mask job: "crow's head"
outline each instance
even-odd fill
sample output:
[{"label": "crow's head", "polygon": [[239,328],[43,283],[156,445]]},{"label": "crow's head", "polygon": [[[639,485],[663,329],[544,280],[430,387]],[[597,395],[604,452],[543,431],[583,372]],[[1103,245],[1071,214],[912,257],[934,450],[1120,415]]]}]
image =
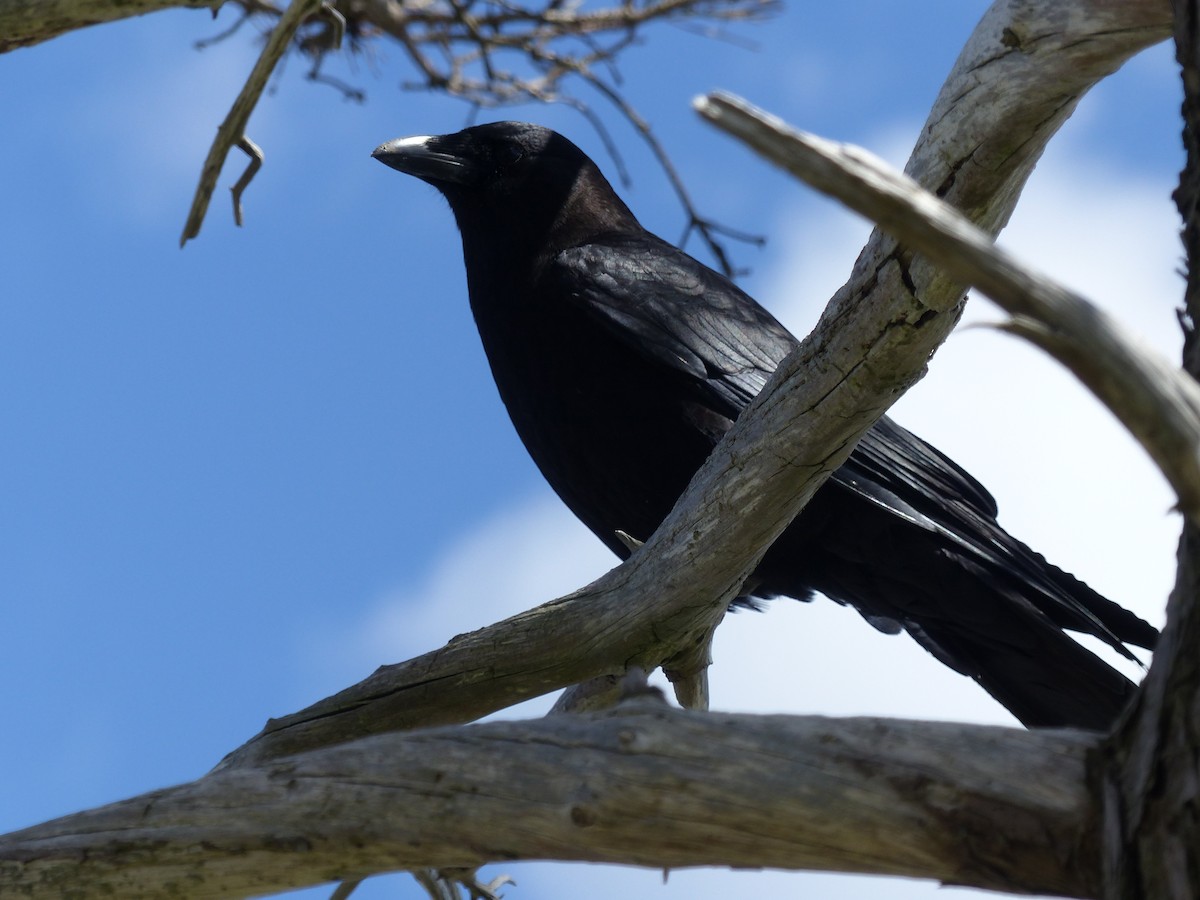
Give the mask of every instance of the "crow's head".
[{"label": "crow's head", "polygon": [[414,176],[434,186],[446,197],[464,234],[476,229],[485,229],[494,236],[513,230],[558,244],[602,231],[636,227],[636,221],[593,162],[569,140],[545,127],[519,122],[499,122],[471,127],[454,134],[400,138],[381,145],[371,155],[394,169]]}]

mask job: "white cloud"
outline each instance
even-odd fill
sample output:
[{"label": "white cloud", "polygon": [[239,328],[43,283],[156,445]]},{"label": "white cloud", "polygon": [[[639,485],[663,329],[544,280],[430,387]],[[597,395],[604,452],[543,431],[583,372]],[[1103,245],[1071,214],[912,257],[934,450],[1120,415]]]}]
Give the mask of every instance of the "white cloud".
[{"label": "white cloud", "polygon": [[506,617],[566,593],[597,578],[618,560],[547,491],[485,522],[459,540],[433,567],[417,588],[403,588],[382,601],[362,630],[367,658],[387,658],[388,653],[414,654],[438,646],[454,635]]},{"label": "white cloud", "polygon": [[444,645],[453,636],[491,624],[587,584],[617,563],[616,559],[548,490],[477,525],[445,550],[415,583],[402,585],[382,597],[359,622],[352,624],[339,640],[323,641],[313,650],[324,656],[329,676],[361,677],[363,660],[396,661],[412,657]]}]

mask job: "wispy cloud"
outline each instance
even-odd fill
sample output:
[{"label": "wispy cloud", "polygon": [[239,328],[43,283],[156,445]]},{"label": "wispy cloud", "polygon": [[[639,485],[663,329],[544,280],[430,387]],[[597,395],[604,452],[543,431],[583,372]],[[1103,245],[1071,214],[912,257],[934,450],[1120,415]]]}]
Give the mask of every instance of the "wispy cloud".
[{"label": "wispy cloud", "polygon": [[475,524],[412,582],[399,585],[378,599],[366,616],[330,645],[335,658],[327,660],[329,667],[360,671],[365,660],[376,663],[402,660],[436,648],[454,636],[492,623],[585,585],[616,564],[617,559],[584,528],[548,490],[494,517]]}]

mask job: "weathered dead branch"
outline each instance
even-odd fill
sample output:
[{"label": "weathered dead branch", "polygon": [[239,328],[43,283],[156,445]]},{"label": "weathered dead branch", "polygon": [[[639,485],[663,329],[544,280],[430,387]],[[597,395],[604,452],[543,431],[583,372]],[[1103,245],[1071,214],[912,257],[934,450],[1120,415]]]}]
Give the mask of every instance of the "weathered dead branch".
[{"label": "weathered dead branch", "polygon": [[1086,788],[1088,752],[1099,736],[1070,732],[1028,732],[994,727],[865,719],[707,714],[668,709],[660,702],[632,700],[610,713],[385,735],[256,767],[237,769],[11,834],[0,843],[0,883],[6,896],[58,899],[80,889],[130,898],[183,894],[192,898],[235,897],[389,870],[419,867],[472,867],[494,860],[551,859],[633,863],[662,869],[703,865],[888,873],[984,887],[1081,897],[1093,895],[1097,850],[1094,812]]},{"label": "weathered dead branch", "polygon": [[836,143],[788,127],[783,122],[729,94],[714,94],[696,101],[702,115],[805,183],[839,200],[875,222],[910,249],[921,253],[947,274],[985,294],[1013,317],[999,327],[1030,340],[1061,362],[1113,412],[1146,449],[1177,493],[1180,510],[1200,524],[1200,387],[1190,375],[1137,343],[1110,315],[1053,280],[1022,265],[952,207],[863,149]]},{"label": "weathered dead branch", "polygon": [[[1200,841],[1200,715],[1200,659],[1195,650],[1200,641],[1200,525],[1188,518],[1178,545],[1176,581],[1167,605],[1167,620],[1149,671],[1128,715],[1105,744],[1097,793],[1103,801],[1103,900],[1187,900],[1200,894],[1200,863],[1196,854]],[[1184,328],[1183,368],[1194,378],[1200,378],[1200,364],[1195,327],[1200,318],[1200,41],[1200,10],[1195,2],[1174,1],[1176,56],[1181,66],[1184,91],[1182,132],[1187,158],[1174,199],[1184,221],[1183,240],[1187,261],[1187,278],[1181,322]]]}]

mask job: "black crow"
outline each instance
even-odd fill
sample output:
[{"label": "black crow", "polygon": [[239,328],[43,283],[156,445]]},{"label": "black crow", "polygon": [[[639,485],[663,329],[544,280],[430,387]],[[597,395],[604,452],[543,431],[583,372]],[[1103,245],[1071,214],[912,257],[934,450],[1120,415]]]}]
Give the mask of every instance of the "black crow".
[{"label": "black crow", "polygon": [[[797,341],[780,323],[732,282],[644,229],[590,159],[567,139],[540,126],[502,121],[447,135],[404,138],[383,144],[372,155],[389,166],[433,184],[448,200],[461,232],[471,306],[500,395],[522,440],[544,476],[569,508],[620,558],[631,553],[618,531],[644,542],[659,525],[706,457]],[[905,630],[940,661],[975,680],[1027,726],[1110,727],[1134,689],[1133,683],[1062,632],[1064,628],[1096,636],[1132,659],[1122,642],[1152,649],[1156,629],[1044,560],[997,525],[996,504],[985,488],[946,456],[887,418],[882,418],[766,554],[745,590],[748,596],[810,599],[815,591],[853,607],[881,631]]]}]

